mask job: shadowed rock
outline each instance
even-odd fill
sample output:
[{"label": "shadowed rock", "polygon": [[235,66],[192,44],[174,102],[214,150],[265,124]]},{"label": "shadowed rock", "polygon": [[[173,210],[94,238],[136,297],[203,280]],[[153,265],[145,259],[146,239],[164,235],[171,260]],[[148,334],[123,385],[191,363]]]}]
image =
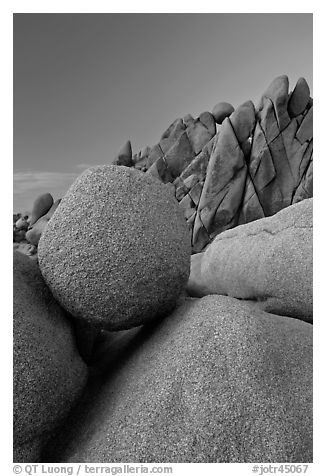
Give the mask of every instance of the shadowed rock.
[{"label": "shadowed rock", "polygon": [[202,299],[190,299],[164,320],[146,331],[112,376],[89,396],[88,402],[66,423],[64,432],[50,445],[46,461],[84,462],[185,463],[248,462],[312,462],[312,326],[307,323],[255,310],[247,303],[221,296],[208,296]]},{"label": "shadowed rock", "polygon": [[308,84],[304,78],[299,78],[293,91],[290,96],[288,104],[288,110],[290,117],[295,117],[302,113],[308,105],[310,97],[310,90]]},{"label": "shadowed rock", "polygon": [[226,102],[219,102],[219,103],[215,105],[213,109],[212,114],[217,124],[222,124],[225,118],[230,116],[233,112],[234,111],[234,107],[230,104]]},{"label": "shadowed rock", "polygon": [[41,195],[34,201],[32,212],[31,215],[30,224],[31,226],[40,218],[48,212],[53,204],[53,198],[51,194],[50,193],[46,193]]},{"label": "shadowed rock", "polygon": [[132,153],[131,142],[128,140],[125,144],[120,150],[115,159],[113,163],[117,165],[125,166],[129,167],[133,165],[132,158]]},{"label": "shadowed rock", "polygon": [[36,263],[23,254],[14,252],[14,308],[13,321],[14,357],[14,462],[35,462],[39,460],[40,450],[53,431],[68,413],[74,402],[79,396],[86,382],[87,372],[86,367],[77,351],[72,328],[63,311],[54,300],[43,279]]},{"label": "shadowed rock", "polygon": [[251,136],[254,129],[255,123],[255,109],[252,101],[247,101],[240,106],[231,114],[230,119],[235,134],[239,143],[243,142]]}]

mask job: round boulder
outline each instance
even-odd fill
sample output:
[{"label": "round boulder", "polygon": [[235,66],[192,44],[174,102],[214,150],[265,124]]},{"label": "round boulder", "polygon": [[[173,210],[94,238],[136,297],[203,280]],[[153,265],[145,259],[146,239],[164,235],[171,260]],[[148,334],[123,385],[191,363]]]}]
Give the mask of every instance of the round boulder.
[{"label": "round boulder", "polygon": [[143,327],[137,338],[137,344],[129,348],[118,371],[103,383],[100,393],[96,387],[93,392],[66,421],[62,433],[47,446],[47,461],[102,463],[243,463],[266,462],[307,463],[312,461],[313,416],[312,411],[313,396],[312,387],[312,325],[298,320],[269,314],[251,307],[247,302],[223,296],[208,296],[201,299],[187,299],[169,316],[157,325]]},{"label": "round boulder", "polygon": [[104,165],[87,169],[71,186],[41,237],[38,252],[40,269],[55,297],[72,315],[109,330],[127,329],[164,316],[174,308],[177,298],[184,289],[189,275],[191,248],[189,231],[181,209],[171,190],[152,176],[124,166]]},{"label": "round boulder", "polygon": [[18,230],[27,230],[29,226],[29,224],[25,218],[21,217],[16,221],[15,226],[15,228]]},{"label": "round boulder", "polygon": [[217,124],[222,124],[225,118],[230,116],[234,111],[234,107],[229,103],[225,102],[221,102],[217,104],[216,104],[214,108],[213,109],[212,114]]},{"label": "round boulder", "polygon": [[50,291],[45,284],[36,262],[19,252],[14,252],[13,275],[14,290],[13,311],[13,335],[14,339],[13,352],[14,369],[13,374],[13,387],[14,393],[13,404],[14,461],[23,462],[29,462],[38,461],[42,447],[53,431],[67,415],[73,404],[80,394],[86,382],[87,374],[87,368],[78,353],[72,328],[63,310],[55,301]]},{"label": "round boulder", "polygon": [[49,193],[39,195],[34,202],[31,216],[30,225],[33,225],[37,220],[48,212],[53,204],[53,198],[51,194]]}]

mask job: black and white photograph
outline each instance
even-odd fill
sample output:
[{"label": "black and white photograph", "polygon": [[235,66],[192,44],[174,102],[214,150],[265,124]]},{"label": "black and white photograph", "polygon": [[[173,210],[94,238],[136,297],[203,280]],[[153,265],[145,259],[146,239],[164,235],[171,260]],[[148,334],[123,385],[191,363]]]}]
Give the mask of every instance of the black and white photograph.
[{"label": "black and white photograph", "polygon": [[309,473],[314,462],[313,444],[313,13],[153,12],[143,12],[12,11],[13,137],[13,348],[13,418],[12,465],[14,474],[125,474],[138,473],[178,474],[178,463],[212,463],[209,474],[227,474],[224,463],[247,463],[247,474]]}]

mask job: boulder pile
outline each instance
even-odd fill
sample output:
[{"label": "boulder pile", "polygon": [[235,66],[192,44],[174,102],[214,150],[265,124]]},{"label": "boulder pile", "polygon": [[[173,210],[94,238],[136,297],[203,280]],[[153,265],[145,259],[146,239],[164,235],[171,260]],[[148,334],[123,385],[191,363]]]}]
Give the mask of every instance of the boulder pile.
[{"label": "boulder pile", "polygon": [[[286,75],[275,78],[264,93],[257,108],[251,101],[247,101],[235,109],[229,103],[218,103],[211,112],[204,112],[195,119],[189,114],[182,119],[176,119],[162,135],[160,141],[152,147],[148,147],[133,156],[129,162],[130,166],[154,175],[164,183],[171,182],[175,187],[175,193],[191,231],[193,252],[200,252],[209,244],[216,235],[227,229],[261,218],[271,216],[283,208],[312,196],[313,105],[309,87],[304,78],[299,79],[293,91],[289,93],[289,81]],[[115,163],[123,165],[128,164],[123,157],[118,156]]]},{"label": "boulder pile", "polygon": [[[212,112],[203,112],[195,119],[189,114],[174,121],[162,135],[158,143],[151,147],[147,146],[134,155],[129,139],[118,153],[113,164],[133,168],[152,175],[164,183],[173,183],[176,198],[183,212],[191,232],[192,253],[200,252],[221,232],[241,224],[273,215],[287,206],[312,197],[313,175],[312,157],[313,153],[313,102],[308,84],[304,78],[299,78],[293,91],[289,92],[289,79],[284,75],[274,79],[263,94],[257,107],[249,100],[236,108],[223,101],[213,107]],[[26,238],[35,248],[46,225],[61,200],[56,201],[48,214],[52,198],[50,194],[43,194],[35,200],[32,215],[31,229]],[[25,240],[25,233],[15,230],[14,241]]]},{"label": "boulder pile", "polygon": [[307,82],[301,77],[291,93],[287,76],[277,77],[266,90],[256,108],[250,100],[236,108],[224,101],[195,119],[190,114],[173,122],[157,144],[133,155],[129,140],[119,151],[113,165],[92,166],[77,178],[61,201],[46,193],[36,199],[31,213],[14,214],[14,248],[38,260],[14,253],[14,462],[175,463],[308,463],[312,461],[312,119],[312,100]]}]

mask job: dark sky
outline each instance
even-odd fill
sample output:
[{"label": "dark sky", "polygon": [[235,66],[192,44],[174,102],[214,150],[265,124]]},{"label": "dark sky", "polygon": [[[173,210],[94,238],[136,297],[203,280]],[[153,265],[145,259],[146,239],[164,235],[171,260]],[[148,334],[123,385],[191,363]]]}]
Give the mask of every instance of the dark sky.
[{"label": "dark sky", "polygon": [[229,101],[236,107],[251,98],[256,104],[261,94],[275,76],[288,74],[291,90],[300,76],[305,77],[312,91],[312,14],[221,14],[14,14],[14,211],[29,210],[37,194],[48,191],[56,198],[61,197],[78,174],[87,166],[111,162],[122,145],[130,138],[134,154],[147,145],[154,145],[172,121],[189,113],[195,116],[206,110],[210,111],[218,101]]}]

